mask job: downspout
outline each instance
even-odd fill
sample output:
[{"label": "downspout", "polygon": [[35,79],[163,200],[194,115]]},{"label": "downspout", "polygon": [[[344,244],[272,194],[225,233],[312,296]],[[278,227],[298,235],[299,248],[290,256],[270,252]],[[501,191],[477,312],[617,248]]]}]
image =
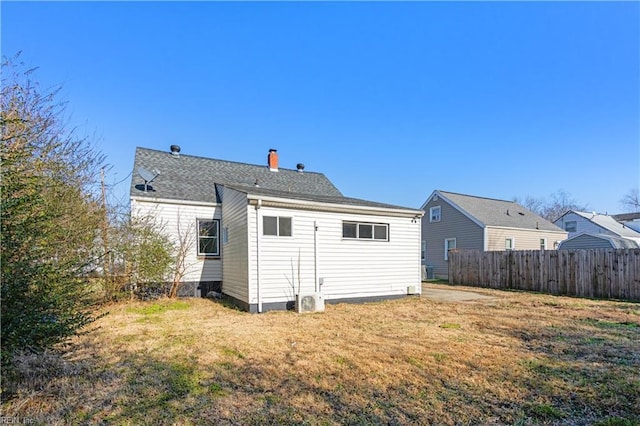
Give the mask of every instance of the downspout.
[{"label": "downspout", "polygon": [[315,293],[319,293],[320,292],[320,288],[318,276],[318,243],[317,238],[318,228],[317,221],[314,221],[314,275],[315,289]]},{"label": "downspout", "polygon": [[259,221],[259,210],[262,204],[262,200],[258,199],[255,206],[256,240],[256,268],[257,290],[258,313],[262,313],[262,303],[260,287],[260,244]]}]

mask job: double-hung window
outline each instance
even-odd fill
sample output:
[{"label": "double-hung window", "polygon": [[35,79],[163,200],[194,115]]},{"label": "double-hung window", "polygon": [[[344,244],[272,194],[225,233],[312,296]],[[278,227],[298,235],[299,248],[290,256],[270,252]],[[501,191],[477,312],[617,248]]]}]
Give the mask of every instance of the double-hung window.
[{"label": "double-hung window", "polygon": [[292,217],[274,216],[263,216],[263,235],[268,236],[292,236]]},{"label": "double-hung window", "polygon": [[457,246],[456,238],[447,238],[449,239],[445,239],[444,256],[444,260],[448,260],[448,257],[449,251],[455,250]]},{"label": "double-hung window", "polygon": [[441,218],[441,206],[434,206],[429,209],[429,221],[432,222],[440,222]]},{"label": "double-hung window", "polygon": [[198,235],[198,256],[220,256],[219,237],[219,220],[203,219],[197,219]]}]

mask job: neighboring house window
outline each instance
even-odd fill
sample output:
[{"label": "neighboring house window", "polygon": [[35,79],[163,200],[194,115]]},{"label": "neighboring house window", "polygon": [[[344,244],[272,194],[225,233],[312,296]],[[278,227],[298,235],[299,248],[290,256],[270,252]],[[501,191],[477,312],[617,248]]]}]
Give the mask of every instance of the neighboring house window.
[{"label": "neighboring house window", "polygon": [[570,232],[576,232],[577,230],[577,221],[567,221],[565,224],[565,231]]},{"label": "neighboring house window", "polygon": [[546,248],[547,242],[545,238],[541,238],[540,241],[540,250],[545,250]]},{"label": "neighboring house window", "polygon": [[429,219],[430,217],[430,222],[439,222],[441,219],[441,206],[430,207]]},{"label": "neighboring house window", "polygon": [[388,224],[374,223],[369,223],[351,222],[343,221],[343,238],[348,239],[373,240],[382,241],[388,241],[388,230],[389,226]]},{"label": "neighboring house window", "polygon": [[425,263],[426,261],[426,255],[427,241],[424,241],[424,239],[421,243],[421,259],[422,263]]},{"label": "neighboring house window", "polygon": [[219,247],[219,220],[197,220],[198,232],[198,255],[211,256],[219,256],[220,252]]},{"label": "neighboring house window", "polygon": [[505,241],[505,250],[513,250],[514,248],[515,243],[513,238],[506,238]]},{"label": "neighboring house window", "polygon": [[456,242],[456,238],[448,238],[450,239],[445,239],[445,245],[444,260],[448,260],[448,255],[450,250],[455,250],[457,245]]},{"label": "neighboring house window", "polygon": [[263,216],[263,235],[274,236],[292,236],[292,217]]}]

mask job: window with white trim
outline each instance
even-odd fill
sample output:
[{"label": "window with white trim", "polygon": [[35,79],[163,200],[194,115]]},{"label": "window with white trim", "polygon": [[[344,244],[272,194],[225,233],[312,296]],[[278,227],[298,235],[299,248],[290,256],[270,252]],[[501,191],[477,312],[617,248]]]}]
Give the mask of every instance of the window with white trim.
[{"label": "window with white trim", "polygon": [[219,237],[219,220],[203,219],[197,219],[198,235],[198,256],[220,256]]},{"label": "window with white trim", "polygon": [[434,206],[429,209],[429,217],[430,222],[439,222],[441,219],[441,206]]},{"label": "window with white trim", "polygon": [[515,240],[512,238],[506,238],[505,241],[505,250],[514,250],[515,246]]},{"label": "window with white trim", "polygon": [[292,217],[272,216],[263,216],[263,235],[268,236],[292,236]]},{"label": "window with white trim", "polygon": [[388,241],[389,237],[389,225],[381,223],[373,223],[359,222],[343,221],[343,238],[346,239],[372,240],[381,241]]},{"label": "window with white trim", "polygon": [[444,260],[448,260],[448,255],[450,250],[455,250],[457,246],[456,238],[447,238],[449,239],[445,239],[444,256]]},{"label": "window with white trim", "polygon": [[565,231],[570,232],[577,232],[577,221],[567,221],[565,224]]},{"label": "window with white trim", "polygon": [[421,240],[421,262],[424,263],[426,262],[426,257],[427,241],[423,240],[422,242]]},{"label": "window with white trim", "polygon": [[546,250],[547,242],[546,238],[541,238],[540,241],[540,250]]}]

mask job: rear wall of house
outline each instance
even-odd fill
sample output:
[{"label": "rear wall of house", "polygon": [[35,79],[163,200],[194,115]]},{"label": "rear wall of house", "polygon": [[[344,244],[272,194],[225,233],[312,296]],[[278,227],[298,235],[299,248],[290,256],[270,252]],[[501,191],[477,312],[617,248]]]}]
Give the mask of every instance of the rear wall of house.
[{"label": "rear wall of house", "polygon": [[132,216],[141,218],[146,217],[153,221],[157,228],[170,237],[176,245],[180,244],[178,234],[188,235],[188,249],[185,261],[186,265],[185,275],[182,280],[183,284],[180,294],[186,296],[201,296],[199,287],[201,282],[222,281],[222,265],[220,256],[214,258],[198,256],[197,251],[197,219],[221,219],[221,208],[218,204],[204,205],[199,205],[176,203],[160,203],[143,200],[131,200],[131,208]]},{"label": "rear wall of house", "polygon": [[[369,298],[407,295],[408,286],[415,286],[416,290],[420,291],[420,220],[373,215],[334,213],[270,207],[262,207],[258,211],[258,216],[250,212],[249,219],[250,285],[249,296],[251,305],[258,302],[258,290],[263,304],[295,301],[295,295],[313,293],[316,287],[316,280],[324,282],[320,288],[326,300]],[[343,239],[343,221],[389,224],[387,241]],[[262,236],[262,221],[264,216],[292,217],[292,236]],[[261,283],[258,289],[258,274]]]}]

